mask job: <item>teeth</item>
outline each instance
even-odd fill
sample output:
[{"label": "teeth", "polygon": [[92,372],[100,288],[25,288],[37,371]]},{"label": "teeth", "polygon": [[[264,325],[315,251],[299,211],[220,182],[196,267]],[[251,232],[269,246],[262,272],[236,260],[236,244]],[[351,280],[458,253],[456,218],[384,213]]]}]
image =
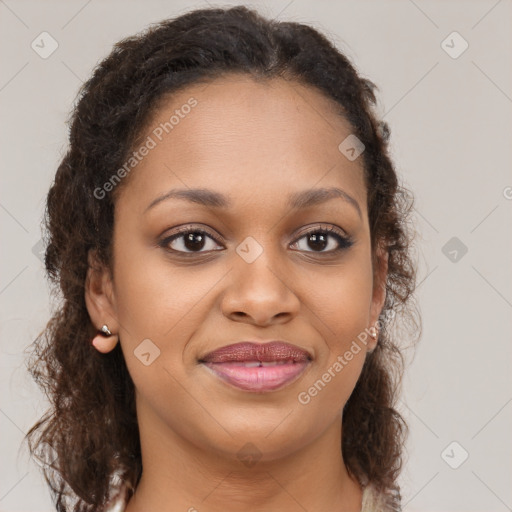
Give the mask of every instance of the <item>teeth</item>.
[{"label": "teeth", "polygon": [[260,362],[258,361],[252,361],[254,362],[250,362],[244,363],[245,368],[246,367],[256,367],[260,366]]},{"label": "teeth", "polygon": [[293,363],[293,360],[288,361],[280,360],[281,361],[262,362],[258,361],[254,361],[243,363],[245,367],[268,367]]}]

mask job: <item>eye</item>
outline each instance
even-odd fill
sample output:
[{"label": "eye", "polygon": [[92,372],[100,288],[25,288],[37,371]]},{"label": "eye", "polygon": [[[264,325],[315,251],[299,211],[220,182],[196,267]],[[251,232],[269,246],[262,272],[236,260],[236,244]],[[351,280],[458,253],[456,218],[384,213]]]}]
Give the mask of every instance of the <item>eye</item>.
[{"label": "eye", "polygon": [[[350,237],[345,236],[335,228],[331,226],[332,227],[320,228],[316,228],[308,231],[296,241],[293,245],[298,246],[298,249],[307,252],[327,253],[332,254],[347,249],[354,244]],[[301,240],[305,240],[306,243],[300,244]],[[308,250],[307,247],[312,247],[314,250]]]},{"label": "eye", "polygon": [[159,245],[164,248],[169,249],[172,251],[182,253],[197,253],[215,250],[215,245],[219,243],[214,236],[202,229],[186,226],[178,231],[178,232],[162,240]]},{"label": "eye", "polygon": [[[203,229],[185,226],[173,234],[163,239],[159,244],[163,248],[177,253],[186,254],[191,254],[204,253],[219,250],[223,248],[215,236]],[[351,238],[343,235],[341,231],[331,226],[326,227],[317,227],[306,232],[291,245],[297,246],[298,250],[308,252],[323,254],[333,254],[346,249],[354,244]],[[308,250],[309,246],[313,250]]]}]

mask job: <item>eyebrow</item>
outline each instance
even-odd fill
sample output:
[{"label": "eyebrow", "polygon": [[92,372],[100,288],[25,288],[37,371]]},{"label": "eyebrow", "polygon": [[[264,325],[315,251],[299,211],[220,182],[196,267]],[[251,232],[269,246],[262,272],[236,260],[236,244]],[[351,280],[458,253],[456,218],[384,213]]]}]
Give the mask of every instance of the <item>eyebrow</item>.
[{"label": "eyebrow", "polygon": [[[192,189],[174,189],[156,198],[149,204],[144,213],[164,201],[171,199],[180,199],[199,204],[203,206],[217,209],[222,208],[229,209],[233,204],[232,200],[223,194],[209,189],[201,188]],[[306,208],[320,204],[332,199],[338,198],[351,205],[356,209],[360,218],[362,218],[361,208],[356,200],[346,192],[339,188],[335,187],[325,188],[310,189],[289,194],[287,204],[291,209],[301,209]]]}]

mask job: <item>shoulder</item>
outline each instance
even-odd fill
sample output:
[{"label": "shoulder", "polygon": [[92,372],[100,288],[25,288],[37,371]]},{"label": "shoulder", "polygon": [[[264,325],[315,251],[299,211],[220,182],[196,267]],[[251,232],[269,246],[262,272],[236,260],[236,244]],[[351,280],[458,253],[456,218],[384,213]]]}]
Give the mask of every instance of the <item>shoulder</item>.
[{"label": "shoulder", "polygon": [[401,499],[399,487],[382,491],[378,489],[371,483],[364,487],[363,492],[361,512],[402,512],[401,503]]}]

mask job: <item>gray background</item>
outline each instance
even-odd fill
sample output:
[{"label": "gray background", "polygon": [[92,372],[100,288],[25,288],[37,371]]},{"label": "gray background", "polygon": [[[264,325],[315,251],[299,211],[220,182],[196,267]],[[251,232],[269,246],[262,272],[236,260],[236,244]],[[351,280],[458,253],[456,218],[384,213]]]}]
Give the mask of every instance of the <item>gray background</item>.
[{"label": "gray background", "polygon": [[[379,85],[380,110],[392,128],[391,151],[404,182],[416,195],[415,217],[421,283],[417,293],[423,318],[423,335],[404,381],[404,393],[400,407],[411,426],[406,467],[401,477],[404,511],[512,511],[511,467],[512,463],[511,309],[512,305],[512,214],[511,136],[512,128],[512,1],[455,1],[400,0],[388,1],[339,1],[283,0],[248,3],[269,16],[309,23],[328,34],[353,59],[361,73]],[[67,132],[66,119],[79,86],[116,41],[162,19],[210,2],[171,1],[46,1],[0,0],[0,53],[1,163],[0,216],[2,253],[0,281],[1,316],[0,321],[0,511],[51,511],[52,507],[44,481],[20,444],[24,433],[45,410],[45,400],[24,370],[23,351],[49,320],[48,291],[37,249],[46,193],[65,148]],[[56,51],[44,60],[30,45],[45,30],[59,43]],[[455,59],[444,50],[459,53],[464,42],[451,34],[456,30],[470,47]]]}]

